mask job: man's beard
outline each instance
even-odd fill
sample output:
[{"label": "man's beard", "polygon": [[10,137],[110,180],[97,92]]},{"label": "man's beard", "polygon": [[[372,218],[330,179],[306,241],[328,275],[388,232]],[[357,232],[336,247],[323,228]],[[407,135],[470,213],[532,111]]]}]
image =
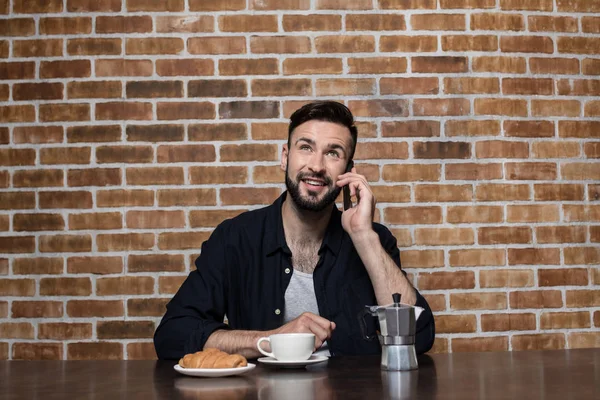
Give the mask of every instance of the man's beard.
[{"label": "man's beard", "polygon": [[[334,203],[342,189],[336,186],[332,186],[332,182],[330,178],[322,174],[317,175],[305,173],[299,173],[297,176],[297,183],[292,181],[289,176],[288,169],[286,167],[285,181],[288,192],[292,199],[299,209],[316,212],[322,211],[330,205]],[[329,189],[322,198],[318,201],[316,192],[308,191],[308,197],[303,197],[300,192],[299,183],[302,179],[311,178],[311,177],[323,180]]]}]

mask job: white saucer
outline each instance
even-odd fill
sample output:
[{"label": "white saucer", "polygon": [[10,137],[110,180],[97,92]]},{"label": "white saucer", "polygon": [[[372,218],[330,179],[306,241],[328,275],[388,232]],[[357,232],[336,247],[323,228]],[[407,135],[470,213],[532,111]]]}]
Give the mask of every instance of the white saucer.
[{"label": "white saucer", "polygon": [[327,356],[312,355],[309,359],[305,360],[301,360],[285,361],[278,360],[272,357],[266,357],[258,358],[257,361],[267,365],[271,365],[276,366],[287,368],[296,368],[303,367],[309,365],[320,363],[328,360]]},{"label": "white saucer", "polygon": [[201,369],[184,368],[175,363],[174,368],[177,372],[185,375],[199,377],[220,377],[236,375],[240,375],[245,373],[255,368],[256,364],[248,363],[246,367],[230,368],[211,368]]}]

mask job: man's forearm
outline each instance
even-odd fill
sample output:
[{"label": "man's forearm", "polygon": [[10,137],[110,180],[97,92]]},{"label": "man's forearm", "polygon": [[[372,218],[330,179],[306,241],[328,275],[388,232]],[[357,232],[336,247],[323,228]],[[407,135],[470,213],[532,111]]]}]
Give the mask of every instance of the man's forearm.
[{"label": "man's forearm", "polygon": [[205,344],[204,348],[216,348],[229,353],[237,353],[242,355],[247,358],[255,358],[261,356],[261,353],[257,350],[256,345],[259,338],[271,335],[269,331],[226,330],[217,330],[211,334]]},{"label": "man's forearm", "polygon": [[368,272],[379,305],[384,305],[392,302],[392,294],[397,292],[401,294],[401,299],[402,303],[413,305],[416,303],[416,291],[383,247],[376,232],[372,231],[359,234],[352,238],[355,247],[360,257]]}]

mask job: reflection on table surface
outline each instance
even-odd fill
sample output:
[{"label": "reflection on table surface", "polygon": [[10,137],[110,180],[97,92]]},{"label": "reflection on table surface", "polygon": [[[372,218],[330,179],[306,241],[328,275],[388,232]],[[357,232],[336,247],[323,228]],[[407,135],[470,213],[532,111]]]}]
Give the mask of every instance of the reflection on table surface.
[{"label": "reflection on table surface", "polygon": [[479,399],[483,398],[548,399],[600,399],[600,349],[579,349],[581,350],[442,354],[419,357],[419,370],[396,372],[380,370],[380,356],[331,358],[328,362],[299,369],[281,369],[259,365],[245,375],[216,378],[199,378],[184,376],[173,370],[173,361],[0,361],[0,399],[121,399],[338,399],[362,399],[366,398],[389,399]]}]

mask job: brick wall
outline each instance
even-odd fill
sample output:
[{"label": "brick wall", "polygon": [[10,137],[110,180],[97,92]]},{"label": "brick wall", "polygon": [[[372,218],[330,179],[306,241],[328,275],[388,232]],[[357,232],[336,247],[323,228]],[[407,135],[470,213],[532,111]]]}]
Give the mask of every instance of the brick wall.
[{"label": "brick wall", "polygon": [[356,158],[358,171],[367,176],[378,199],[377,218],[393,230],[400,244],[403,265],[435,310],[438,335],[435,352],[600,347],[600,0],[0,0],[0,359],[154,358],[151,337],[165,305],[192,267],[201,244],[220,220],[269,203],[281,193],[283,178],[277,162],[286,136],[286,118],[301,104],[317,98],[344,101],[358,117],[360,142]]}]

